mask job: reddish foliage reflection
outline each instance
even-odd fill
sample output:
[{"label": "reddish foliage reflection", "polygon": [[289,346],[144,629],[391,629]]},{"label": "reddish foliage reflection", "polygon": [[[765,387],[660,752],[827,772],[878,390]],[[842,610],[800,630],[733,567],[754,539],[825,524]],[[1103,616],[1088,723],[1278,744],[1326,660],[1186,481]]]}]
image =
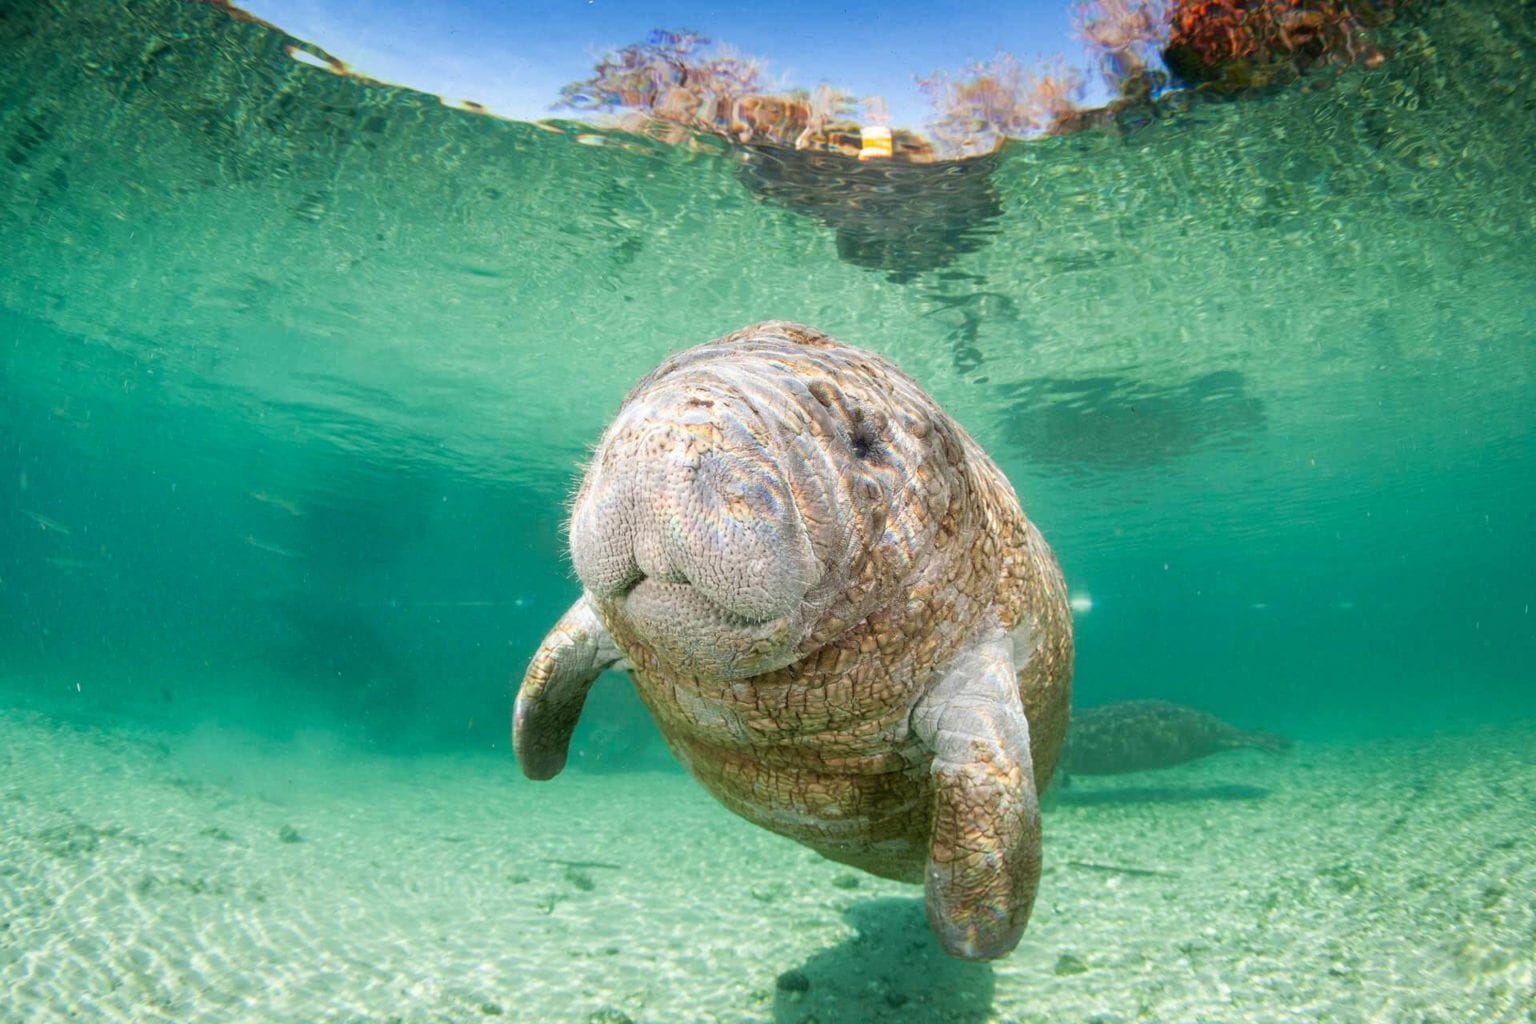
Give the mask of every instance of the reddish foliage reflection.
[{"label": "reddish foliage reflection", "polygon": [[1386,58],[1364,38],[1364,29],[1383,20],[1390,12],[1390,0],[1369,1],[1352,7],[1333,0],[1175,0],[1165,60],[1177,78],[1193,83],[1213,83],[1235,92],[1290,81],[1317,65],[1361,62],[1373,67]]}]

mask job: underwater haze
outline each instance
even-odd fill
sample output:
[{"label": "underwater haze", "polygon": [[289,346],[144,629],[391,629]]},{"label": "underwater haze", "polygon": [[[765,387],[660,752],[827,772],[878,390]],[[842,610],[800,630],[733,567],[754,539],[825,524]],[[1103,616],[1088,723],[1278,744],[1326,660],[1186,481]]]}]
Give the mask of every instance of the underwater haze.
[{"label": "underwater haze", "polygon": [[[0,951],[0,1021],[1277,1021],[1536,1021],[1536,173],[1536,17],[1520,0],[1415,5],[1384,30],[1389,57],[1236,100],[1170,98],[1149,123],[1018,142],[953,172],[890,183],[890,203],[846,204],[796,157],[700,137],[678,145],[570,121],[508,122],[293,59],[294,39],[214,4],[0,1]],[[928,935],[919,891],[846,870],[731,817],[677,769],[622,675],[604,676],[585,712],[568,773],[545,785],[523,781],[509,751],[510,701],[538,642],[580,592],[565,549],[565,515],[585,457],[630,387],[669,353],[774,317],[804,322],[897,361],[990,452],[1060,559],[1075,609],[1077,706],[1155,697],[1289,737],[1289,754],[1243,751],[1115,780],[1079,779],[1048,803],[1042,899],[1019,951],[994,966],[946,960]]]}]

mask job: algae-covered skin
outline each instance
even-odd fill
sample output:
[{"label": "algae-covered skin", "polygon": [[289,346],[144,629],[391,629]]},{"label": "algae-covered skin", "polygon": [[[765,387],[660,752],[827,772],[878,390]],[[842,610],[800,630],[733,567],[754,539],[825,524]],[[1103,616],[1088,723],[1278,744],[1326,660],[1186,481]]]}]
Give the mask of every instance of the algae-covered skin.
[{"label": "algae-covered skin", "polygon": [[1279,753],[1290,748],[1290,741],[1267,731],[1241,729],[1199,709],[1159,700],[1132,700],[1112,703],[1080,711],[1073,716],[1061,767],[1069,773],[1087,775],[1117,774],[1171,767],[1226,750],[1251,748]]},{"label": "algae-covered skin", "polygon": [[994,959],[1014,949],[1028,919],[1041,871],[1038,799],[1060,754],[1067,724],[1072,656],[1071,622],[1060,568],[1004,476],[970,436],[894,364],[802,325],[777,321],[758,324],[672,356],[631,390],[599,444],[573,505],[569,546],[584,593],[544,640],[521,683],[514,716],[514,746],[525,775],[544,780],[560,772],[587,689],[601,670],[624,667],[677,759],[731,811],[832,858],[887,878],[925,884],[930,924],[949,953],[971,959]]}]

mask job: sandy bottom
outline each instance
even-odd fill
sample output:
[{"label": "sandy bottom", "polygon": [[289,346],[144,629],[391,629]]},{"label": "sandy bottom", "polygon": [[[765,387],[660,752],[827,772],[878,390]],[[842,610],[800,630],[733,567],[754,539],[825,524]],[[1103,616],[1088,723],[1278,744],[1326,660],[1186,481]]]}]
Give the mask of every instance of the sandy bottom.
[{"label": "sandy bottom", "polygon": [[1285,759],[1240,752],[1162,773],[1078,781],[1047,808],[1047,867],[1034,920],[1019,950],[995,965],[948,960],[927,933],[918,890],[858,875],[732,818],[680,774],[567,775],[545,785],[521,781],[509,757],[384,759],[314,740],[276,748],[220,730],[189,734],[86,728],[15,709],[0,712],[0,1021],[351,1022],[1033,1022],[1536,1022],[1536,728],[1340,746],[1304,746]]}]

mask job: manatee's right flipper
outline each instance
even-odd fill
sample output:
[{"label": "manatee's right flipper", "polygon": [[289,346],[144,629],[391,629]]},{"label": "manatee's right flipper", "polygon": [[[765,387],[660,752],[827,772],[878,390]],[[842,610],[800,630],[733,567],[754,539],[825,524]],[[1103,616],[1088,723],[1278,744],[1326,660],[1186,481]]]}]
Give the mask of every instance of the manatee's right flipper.
[{"label": "manatee's right flipper", "polygon": [[926,902],[930,924],[948,953],[965,959],[986,960],[1004,956],[1016,946],[1031,913],[1041,869],[1040,818],[1031,757],[1029,727],[1019,693],[1010,639],[1000,632],[962,647],[943,669],[941,677],[913,710],[912,724],[915,735],[931,750],[935,808],[926,873]]},{"label": "manatee's right flipper", "polygon": [[570,740],[591,684],[604,670],[627,667],[627,663],[585,593],[562,617],[544,639],[525,674],[516,699],[513,722],[513,748],[523,773],[531,779],[550,779],[561,771],[566,762]]}]

